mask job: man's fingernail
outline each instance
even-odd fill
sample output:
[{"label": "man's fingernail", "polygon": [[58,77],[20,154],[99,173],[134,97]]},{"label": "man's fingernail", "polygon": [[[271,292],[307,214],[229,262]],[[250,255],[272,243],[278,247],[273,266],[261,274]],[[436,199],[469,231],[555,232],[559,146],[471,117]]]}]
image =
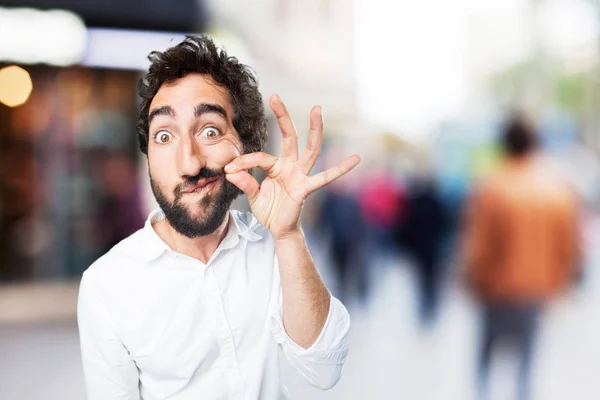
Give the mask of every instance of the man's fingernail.
[{"label": "man's fingernail", "polygon": [[229,164],[227,165],[226,165],[224,169],[226,173],[227,172],[230,172],[233,168],[234,167],[230,164]]}]

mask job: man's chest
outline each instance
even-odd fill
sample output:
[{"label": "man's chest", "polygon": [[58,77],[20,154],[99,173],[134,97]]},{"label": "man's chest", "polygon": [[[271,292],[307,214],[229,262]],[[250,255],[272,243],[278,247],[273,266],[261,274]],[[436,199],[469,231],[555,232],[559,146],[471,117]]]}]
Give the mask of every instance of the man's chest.
[{"label": "man's chest", "polygon": [[272,299],[277,296],[280,287],[273,287],[273,276],[270,270],[250,270],[246,264],[193,270],[182,268],[141,280],[138,288],[130,288],[137,293],[128,303],[121,305],[117,323],[124,343],[141,372],[153,375],[157,379],[188,379],[195,373],[205,374],[221,366],[231,366],[233,357],[238,358],[251,351],[253,346],[265,341],[269,332],[269,317],[273,309]]}]

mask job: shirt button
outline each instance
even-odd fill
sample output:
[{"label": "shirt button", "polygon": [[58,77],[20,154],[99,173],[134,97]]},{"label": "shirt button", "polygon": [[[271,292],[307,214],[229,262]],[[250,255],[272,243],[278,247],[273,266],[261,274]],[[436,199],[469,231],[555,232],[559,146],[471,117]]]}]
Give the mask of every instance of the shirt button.
[{"label": "shirt button", "polygon": [[233,369],[235,366],[235,364],[233,360],[229,360],[227,364],[227,367],[231,369]]}]

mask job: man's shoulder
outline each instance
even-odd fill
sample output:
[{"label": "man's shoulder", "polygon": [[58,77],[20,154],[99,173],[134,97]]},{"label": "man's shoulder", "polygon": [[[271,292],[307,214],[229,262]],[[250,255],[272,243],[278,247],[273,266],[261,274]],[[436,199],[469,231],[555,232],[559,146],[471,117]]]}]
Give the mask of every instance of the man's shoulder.
[{"label": "man's shoulder", "polygon": [[143,258],[138,256],[143,255],[144,247],[144,238],[143,229],[141,229],[121,241],[113,247],[106,253],[96,260],[84,273],[88,280],[106,279],[110,279],[118,275],[126,274],[131,267],[144,262]]}]

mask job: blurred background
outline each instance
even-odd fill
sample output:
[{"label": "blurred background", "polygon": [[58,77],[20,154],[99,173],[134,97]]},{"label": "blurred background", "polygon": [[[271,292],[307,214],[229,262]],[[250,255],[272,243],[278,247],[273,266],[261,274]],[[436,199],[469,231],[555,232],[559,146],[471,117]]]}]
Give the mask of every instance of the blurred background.
[{"label": "blurred background", "polygon": [[[511,111],[518,110],[533,122],[539,138],[539,154],[557,181],[566,182],[579,199],[577,227],[582,255],[575,261],[582,272],[565,289],[535,303],[543,306],[534,343],[530,381],[531,399],[600,399],[600,249],[600,160],[600,0],[424,0],[418,1],[350,0],[103,0],[0,0],[0,399],[85,399],[75,315],[78,286],[82,272],[97,258],[140,227],[155,204],[148,183],[145,157],[138,149],[135,126],[139,104],[135,86],[147,65],[147,53],[177,44],[187,33],[206,33],[256,71],[265,101],[273,93],[280,94],[295,120],[301,143],[305,143],[311,105],[323,105],[326,129],[323,153],[316,169],[323,169],[356,152],[363,158],[357,170],[309,198],[302,219],[315,259],[328,286],[347,306],[352,317],[351,348],[342,380],[328,393],[309,388],[284,364],[282,376],[294,399],[476,399],[480,385],[480,349],[485,326],[481,317],[486,305],[473,293],[463,246],[473,188],[506,160],[499,140]],[[515,399],[520,348],[509,345],[495,349],[489,372],[490,399]],[[272,122],[267,151],[278,154],[280,133]],[[524,253],[537,241],[535,235],[524,239]],[[235,207],[248,209],[242,198]]]}]

